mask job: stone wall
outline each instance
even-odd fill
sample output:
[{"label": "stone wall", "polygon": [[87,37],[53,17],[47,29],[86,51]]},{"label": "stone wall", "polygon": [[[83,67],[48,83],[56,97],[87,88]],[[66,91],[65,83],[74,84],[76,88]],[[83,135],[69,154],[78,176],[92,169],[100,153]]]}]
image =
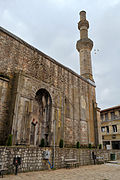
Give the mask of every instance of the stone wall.
[{"label": "stone wall", "polygon": [[3,144],[5,140],[6,134],[6,128],[8,125],[7,121],[8,115],[8,93],[9,79],[1,77],[0,78],[0,144]]},{"label": "stone wall", "polygon": [[[53,59],[43,53],[7,31],[0,27],[0,75],[8,76],[10,80],[8,89],[5,90],[9,92],[9,94],[11,101],[4,108],[4,115],[5,121],[10,125],[6,128],[11,130],[9,134],[13,134],[13,144],[21,144],[23,143],[27,145],[30,144],[30,127],[31,123],[34,118],[34,114],[33,109],[36,93],[42,88],[47,90],[50,94],[52,98],[52,107],[51,130],[51,134],[53,134],[53,122],[56,121],[56,144],[58,147],[60,139],[63,139],[66,146],[71,146],[76,145],[78,140],[81,144],[89,144],[87,143],[95,144],[95,134],[94,121],[96,121],[93,116],[93,103],[96,103],[95,90],[95,85],[94,85],[68,68],[62,65]],[[27,127],[27,132],[23,133],[21,132],[22,127]],[[4,88],[4,84],[0,82],[0,89]],[[10,117],[5,117],[6,110]],[[28,125],[26,125],[21,122],[28,122]],[[25,134],[26,139],[20,135]],[[39,115],[35,120],[39,121]],[[2,130],[0,131],[4,131],[3,126],[1,126]],[[2,120],[0,118],[0,124],[2,124]],[[28,109],[27,113],[23,110]],[[0,98],[0,103],[3,102]],[[39,122],[37,126],[41,125]],[[37,145],[35,141],[34,145]],[[40,144],[40,141],[37,143]],[[1,135],[0,139],[2,139]]]},{"label": "stone wall", "polygon": [[[50,151],[50,158],[49,160],[52,165],[53,157],[53,149],[51,148],[46,148],[26,147],[0,147],[0,162],[2,162],[3,166],[3,168],[7,168],[8,169],[8,173],[14,173],[13,158],[17,156],[22,158],[21,164],[18,169],[20,171],[18,172],[36,171],[41,170],[45,170],[50,169],[50,166],[47,161],[48,160],[44,160],[43,155],[43,151],[47,149],[48,150]],[[120,151],[114,150],[94,150],[85,149],[67,148],[56,148],[55,155],[55,168],[64,168],[65,166],[65,159],[69,159],[73,158],[77,160],[78,163],[79,161],[79,165],[87,165],[94,164],[92,157],[92,152],[94,151],[97,157],[103,157],[103,161],[107,161],[110,160],[110,154],[116,154],[116,159],[120,159]]]},{"label": "stone wall", "polygon": [[19,172],[33,171],[49,169],[49,166],[47,162],[43,160],[43,152],[45,149],[36,148],[32,147],[34,148],[14,147],[1,147],[0,150],[0,161],[2,162],[3,166],[3,168],[7,168],[8,169],[8,173],[13,173],[14,171],[13,158],[17,156],[17,157],[21,157],[22,161],[21,165],[19,167]]}]

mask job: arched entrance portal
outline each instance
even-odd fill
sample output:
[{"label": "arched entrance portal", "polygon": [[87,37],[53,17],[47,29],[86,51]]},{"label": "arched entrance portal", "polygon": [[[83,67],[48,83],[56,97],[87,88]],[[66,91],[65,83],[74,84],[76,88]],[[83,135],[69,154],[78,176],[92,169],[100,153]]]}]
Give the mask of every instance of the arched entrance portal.
[{"label": "arched entrance portal", "polygon": [[[45,145],[46,146],[50,146],[51,144],[52,138],[51,125],[52,121],[51,123],[52,107],[52,101],[51,97],[49,93],[46,89],[42,89],[38,90],[35,97],[35,101],[37,102],[38,111],[37,112],[38,115],[36,116],[40,116],[38,118],[38,125],[36,127],[36,131],[37,131],[36,135],[37,137],[33,139],[36,139],[37,143],[36,144],[40,145],[41,139],[44,139]],[[32,128],[31,129],[32,131]]]}]

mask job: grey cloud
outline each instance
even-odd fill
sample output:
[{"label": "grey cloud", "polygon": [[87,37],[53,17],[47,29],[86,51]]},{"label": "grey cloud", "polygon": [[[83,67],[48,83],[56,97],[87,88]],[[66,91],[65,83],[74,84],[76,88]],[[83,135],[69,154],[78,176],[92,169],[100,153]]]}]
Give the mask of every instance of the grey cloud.
[{"label": "grey cloud", "polygon": [[90,2],[89,0],[50,0],[43,1],[35,0],[0,0],[0,25],[17,35],[29,43],[33,45],[45,53],[54,58],[61,63],[69,67],[78,73],[79,73],[79,55],[76,49],[76,43],[79,38],[79,32],[77,28],[77,24],[79,20],[79,11],[84,9],[87,13],[87,18],[90,23],[89,36],[94,42],[94,48],[98,48],[101,50],[95,55],[93,50],[92,54],[92,58],[94,78],[96,82],[96,92],[97,96],[98,106],[103,108],[106,107],[119,104],[120,97],[119,92],[120,87],[119,82],[119,69],[120,65],[119,56],[120,22],[119,24],[120,11],[119,13],[120,5],[120,0],[98,0],[94,0]]},{"label": "grey cloud", "polygon": [[119,35],[120,30],[120,26],[119,19],[120,15],[119,11],[120,7],[120,3],[117,3],[117,5],[112,6],[104,12],[96,28],[96,36],[95,40],[97,43],[98,49],[100,46],[100,51],[97,56],[95,64],[95,76],[97,88],[97,98],[100,107],[104,108],[120,104],[120,95],[119,91],[120,87],[119,81],[120,71],[119,69],[120,65],[119,57],[120,45],[119,41],[120,39],[120,33]]}]

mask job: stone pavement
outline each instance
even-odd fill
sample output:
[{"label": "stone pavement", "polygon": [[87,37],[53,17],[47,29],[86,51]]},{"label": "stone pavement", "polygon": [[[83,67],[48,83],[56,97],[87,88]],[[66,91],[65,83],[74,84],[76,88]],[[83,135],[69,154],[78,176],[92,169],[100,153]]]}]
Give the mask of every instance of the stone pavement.
[{"label": "stone pavement", "polygon": [[42,171],[37,172],[19,173],[17,176],[13,175],[5,175],[3,179],[6,180],[120,180],[120,165],[106,164],[102,164],[104,165],[98,165],[80,166],[79,168],[69,169],[60,169],[56,170]]}]

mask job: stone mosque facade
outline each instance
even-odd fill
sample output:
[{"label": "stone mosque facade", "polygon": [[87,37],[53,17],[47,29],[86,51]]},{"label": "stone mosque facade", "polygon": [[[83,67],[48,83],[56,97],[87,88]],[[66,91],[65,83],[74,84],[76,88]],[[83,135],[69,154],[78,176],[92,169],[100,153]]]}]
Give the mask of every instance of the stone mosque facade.
[{"label": "stone mosque facade", "polygon": [[95,84],[92,73],[91,56],[91,51],[94,43],[88,37],[88,32],[89,24],[86,18],[86,11],[80,11],[80,20],[78,24],[78,28],[80,31],[80,40],[77,41],[76,47],[80,56],[80,75],[68,68],[64,66],[42,52],[22,40],[6,30],[0,27],[0,145],[5,145],[9,135],[12,134],[12,144],[15,145],[39,146],[42,138],[44,140],[46,146],[51,146],[55,143],[58,147],[61,138],[64,142],[64,147],[74,147],[78,141],[82,145],[88,145],[90,142],[93,146],[98,144],[98,132],[97,109],[95,90]]}]

